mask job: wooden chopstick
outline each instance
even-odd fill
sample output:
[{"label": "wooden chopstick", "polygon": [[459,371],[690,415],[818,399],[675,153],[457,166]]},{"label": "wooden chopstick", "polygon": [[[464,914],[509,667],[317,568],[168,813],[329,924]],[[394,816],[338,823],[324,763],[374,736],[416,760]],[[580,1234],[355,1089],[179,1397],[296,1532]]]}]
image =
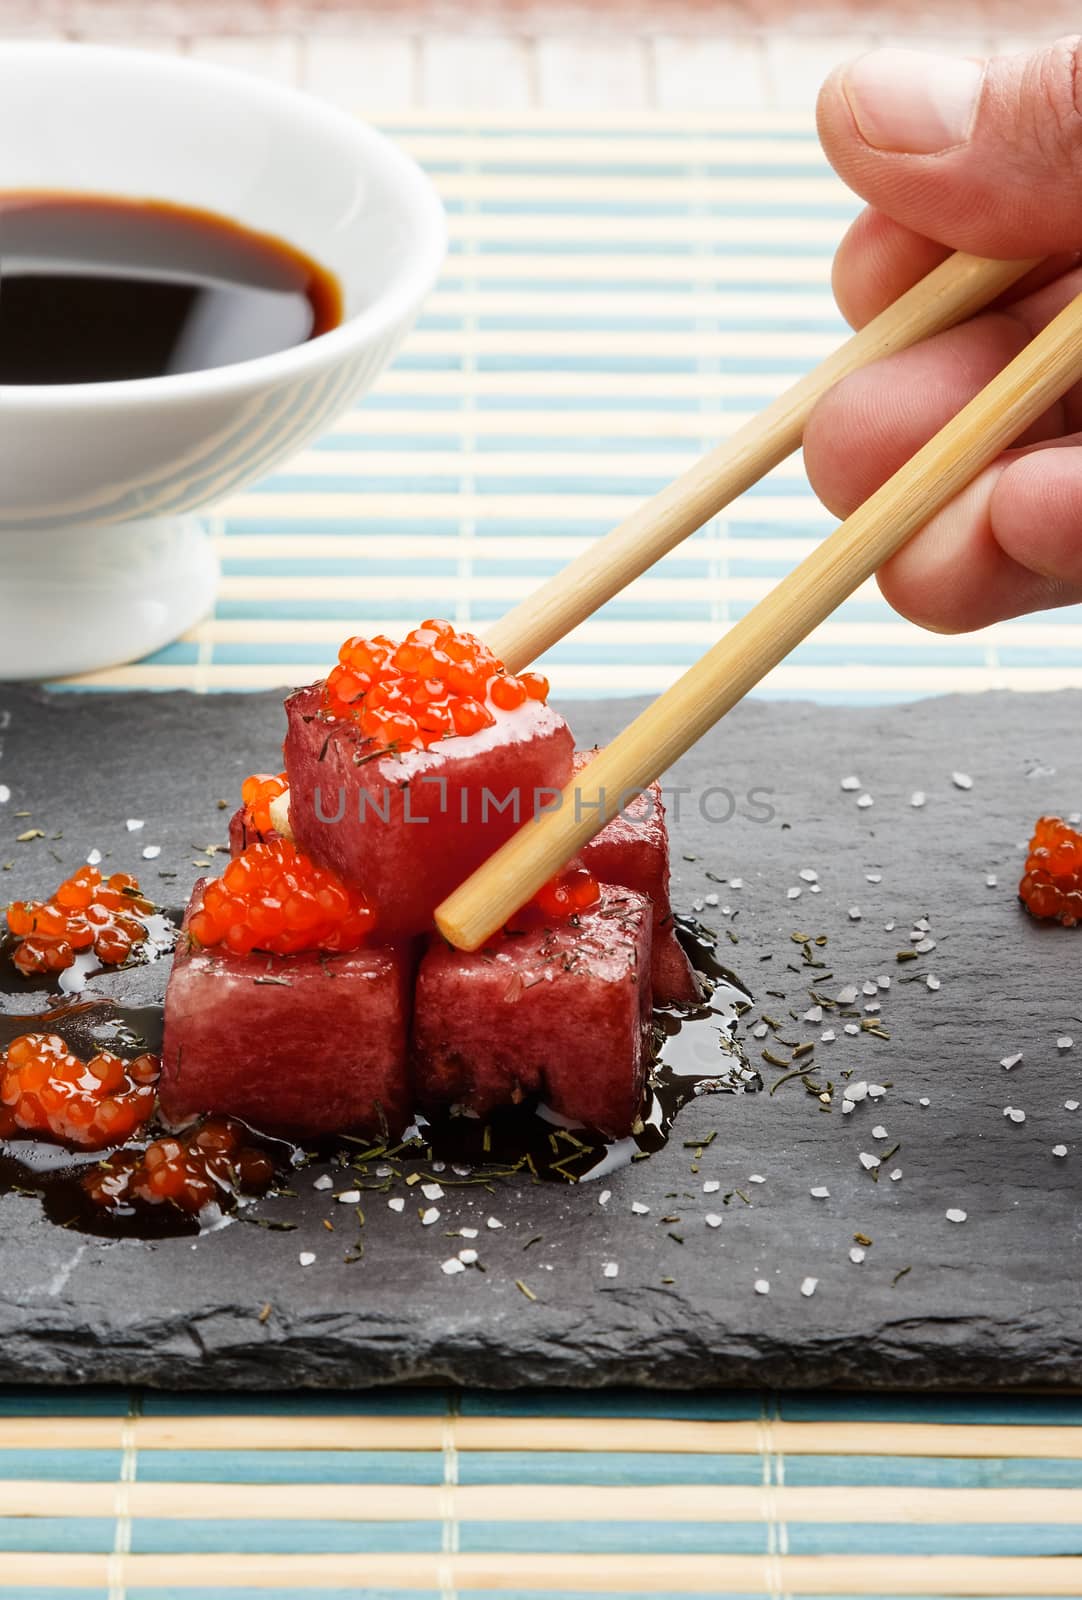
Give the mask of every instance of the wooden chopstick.
[{"label": "wooden chopstick", "polygon": [[523,669],[798,448],[813,405],[845,375],[956,324],[983,307],[1038,264],[1035,260],[998,262],[958,252],[948,258],[764,410],[533,593],[487,631],[486,641],[512,673]]},{"label": "wooden chopstick", "polygon": [[675,761],[1067,389],[1082,377],[1082,294],[1074,299],[1013,361],[672,686],[590,762],[564,790],[560,808],[524,827],[436,910],[436,924],[451,944],[472,951],[501,926],[611,817]]}]

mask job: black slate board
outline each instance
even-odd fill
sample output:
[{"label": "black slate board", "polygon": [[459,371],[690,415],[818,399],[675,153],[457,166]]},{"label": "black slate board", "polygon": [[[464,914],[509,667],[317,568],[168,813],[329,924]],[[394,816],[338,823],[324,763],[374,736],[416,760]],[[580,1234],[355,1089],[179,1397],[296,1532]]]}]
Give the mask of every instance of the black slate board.
[{"label": "black slate board", "polygon": [[[613,1176],[608,1206],[599,1206],[599,1184],[448,1191],[437,1228],[369,1202],[364,1263],[348,1266],[322,1219],[338,1210],[301,1175],[299,1201],[267,1201],[301,1226],[287,1235],[238,1224],[200,1239],[112,1243],[75,1236],[46,1222],[37,1199],[8,1194],[0,1202],[0,1380],[256,1387],[448,1380],[481,1385],[650,1385],[1061,1386],[1082,1384],[1082,1292],[1078,1268],[1082,1114],[1063,1109],[1082,1089],[1082,932],[1033,924],[1014,899],[1023,841],[1036,814],[1082,807],[1082,694],[990,695],[873,710],[746,702],[669,777],[688,789],[673,825],[677,907],[718,893],[702,917],[740,940],[720,947],[761,1007],[786,1021],[785,1038],[815,1038],[829,1024],[789,1023],[811,1003],[793,931],[829,935],[830,992],[888,974],[881,1016],[890,1041],[843,1035],[815,1051],[819,1074],[889,1083],[885,1099],[827,1115],[797,1081],[760,1095],[703,1099],[685,1109],[668,1149]],[[0,808],[4,897],[46,891],[94,845],[176,904],[196,875],[197,847],[224,841],[226,812],[245,772],[273,765],[282,727],[279,696],[64,695],[0,688],[0,780],[11,792]],[[606,739],[637,707],[625,701],[568,708],[581,744]],[[485,1272],[444,1277],[438,1263],[463,1243],[442,1233],[475,1224]],[[918,917],[928,918],[937,949],[906,965],[895,961]],[[875,1183],[858,1155],[901,1146]],[[822,892],[786,898],[802,867],[817,870]],[[693,1178],[686,1141],[718,1129]],[[875,800],[864,810],[839,782],[852,772]],[[856,1232],[874,1240],[859,1266],[848,1258]],[[150,968],[136,986],[151,994],[165,974]],[[738,802],[731,821],[704,822],[699,797],[716,817]],[[18,845],[15,835],[37,825],[49,837]],[[100,986],[132,993],[131,973]],[[159,861],[140,860],[144,844],[162,845]],[[735,890],[706,878],[705,871],[745,883]],[[959,768],[974,779],[968,792],[951,783]],[[1025,1109],[1023,1125],[1004,1118],[1007,1104]],[[1025,1058],[1011,1073],[999,1061],[1018,1050]],[[820,1280],[811,1299],[800,1294],[806,1276]],[[618,1261],[618,1278],[603,1278],[602,1262]]]}]

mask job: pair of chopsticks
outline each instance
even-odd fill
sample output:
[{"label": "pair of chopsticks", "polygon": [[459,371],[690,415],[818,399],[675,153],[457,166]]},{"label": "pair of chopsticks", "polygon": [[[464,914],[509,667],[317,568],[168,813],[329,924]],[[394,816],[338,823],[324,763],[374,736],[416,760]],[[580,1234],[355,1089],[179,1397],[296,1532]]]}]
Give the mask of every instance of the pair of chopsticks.
[{"label": "pair of chopsticks", "polygon": [[[1079,295],[969,403],[694,665],[574,777],[558,808],[525,825],[436,910],[437,927],[452,944],[469,951],[481,945],[635,795],[656,779],[1082,375],[1082,299]],[[842,376],[953,325],[985,306],[1037,264],[1036,260],[997,262],[958,253],[947,259],[809,374],[496,624],[486,639],[512,672],[522,669],[797,448],[812,407]]]}]

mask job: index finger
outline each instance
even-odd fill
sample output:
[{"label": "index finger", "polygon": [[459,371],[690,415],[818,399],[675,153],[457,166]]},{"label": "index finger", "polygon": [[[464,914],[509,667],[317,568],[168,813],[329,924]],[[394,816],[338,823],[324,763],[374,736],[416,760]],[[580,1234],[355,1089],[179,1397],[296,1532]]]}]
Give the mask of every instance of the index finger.
[{"label": "index finger", "polygon": [[[849,227],[836,252],[832,272],[832,289],[842,314],[853,328],[861,328],[952,253],[949,248],[916,232],[872,206],[866,207]],[[1066,253],[1051,257],[1012,286],[994,305],[1011,304],[1060,276],[1078,262],[1079,255]]]}]

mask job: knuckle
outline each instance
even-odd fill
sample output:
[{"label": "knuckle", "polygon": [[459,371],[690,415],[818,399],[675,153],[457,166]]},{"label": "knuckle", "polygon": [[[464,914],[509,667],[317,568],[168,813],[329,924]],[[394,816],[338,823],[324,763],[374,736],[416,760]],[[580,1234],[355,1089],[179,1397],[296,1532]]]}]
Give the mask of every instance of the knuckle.
[{"label": "knuckle", "polygon": [[1066,162],[1071,169],[1082,173],[1082,36],[1074,35],[1059,40],[1029,60],[1023,76],[1021,99],[1023,134],[1029,136],[1044,162],[1060,169]]}]

